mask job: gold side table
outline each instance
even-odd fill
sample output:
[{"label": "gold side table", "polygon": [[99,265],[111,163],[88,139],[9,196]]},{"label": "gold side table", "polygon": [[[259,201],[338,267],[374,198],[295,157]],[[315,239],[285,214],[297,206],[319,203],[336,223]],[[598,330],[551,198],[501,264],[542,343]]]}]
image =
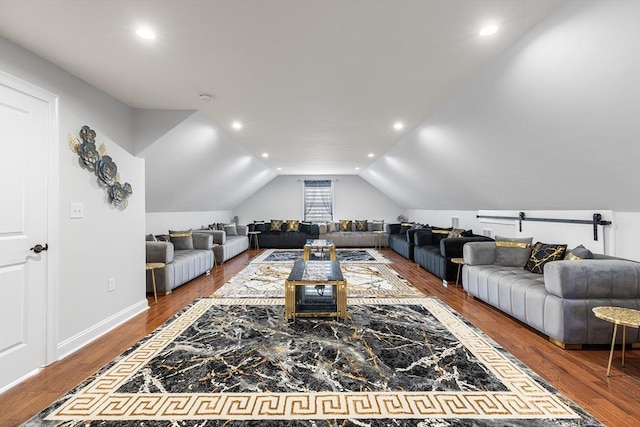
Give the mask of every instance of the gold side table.
[{"label": "gold side table", "polygon": [[217,263],[215,255],[215,251],[214,249],[220,244],[214,243],[212,244],[211,250],[213,254],[213,267],[211,268],[215,268],[217,265]]},{"label": "gold side table", "polygon": [[258,235],[261,234],[261,231],[249,231],[248,233],[250,242],[249,246],[251,249],[252,244],[256,244],[255,245],[256,250],[259,250],[259,244]]},{"label": "gold side table", "polygon": [[461,267],[466,264],[465,263],[464,258],[453,258],[452,257],[451,262],[458,265],[456,281],[456,288],[460,283],[460,279]]},{"label": "gold side table", "polygon": [[386,231],[382,231],[378,230],[379,231],[372,231],[375,235],[375,244],[374,249],[376,249],[380,250],[387,245],[384,245],[385,235],[387,234]]},{"label": "gold side table", "polygon": [[624,366],[625,343],[626,327],[640,328],[640,311],[632,309],[620,307],[600,306],[602,307],[594,307],[592,310],[596,317],[614,324],[613,335],[607,371],[607,376],[610,376],[610,372],[618,325],[622,325],[623,329],[622,336],[622,366]]},{"label": "gold side table", "polygon": [[157,262],[159,263],[146,263],[145,271],[151,270],[152,282],[153,290],[155,302],[157,305],[157,292],[155,276],[155,270],[158,269],[163,268],[165,267],[165,263],[161,263]]}]

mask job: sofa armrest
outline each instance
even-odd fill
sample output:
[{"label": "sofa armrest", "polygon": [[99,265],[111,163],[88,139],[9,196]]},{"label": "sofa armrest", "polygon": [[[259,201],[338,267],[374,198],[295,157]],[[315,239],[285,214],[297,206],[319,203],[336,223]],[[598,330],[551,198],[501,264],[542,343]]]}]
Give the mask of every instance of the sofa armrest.
[{"label": "sofa armrest", "polygon": [[223,230],[194,230],[194,234],[198,233],[207,234],[213,236],[213,243],[220,245],[222,245],[226,243],[226,232]]},{"label": "sofa armrest", "polygon": [[406,236],[407,240],[410,244],[414,244],[414,235],[419,231],[424,230],[422,229],[410,229],[406,231]]},{"label": "sofa armrest", "polygon": [[463,246],[463,257],[467,265],[489,265],[494,263],[496,256],[496,245],[494,241],[490,241],[486,242],[471,242]]},{"label": "sofa armrest", "polygon": [[426,229],[420,229],[415,232],[414,237],[414,243],[416,246],[433,245],[433,234],[430,229],[424,228]]},{"label": "sofa armrest", "polygon": [[463,247],[466,243],[475,242],[479,242],[492,241],[494,240],[483,236],[468,236],[470,237],[449,238],[445,238],[440,241],[440,249],[441,255],[447,258],[463,258]]},{"label": "sofa armrest", "polygon": [[246,225],[237,225],[236,230],[237,228],[237,234],[240,236],[248,236],[249,227]]},{"label": "sofa armrest", "polygon": [[213,245],[213,236],[208,233],[204,233],[194,232],[192,235],[194,249],[211,249]]},{"label": "sofa armrest", "polygon": [[169,242],[154,241],[152,242],[148,241],[150,242],[146,242],[146,263],[163,263],[167,264],[173,262],[174,256],[174,245]]},{"label": "sofa armrest", "polygon": [[566,260],[550,262],[544,266],[544,277],[545,287],[550,294],[567,299],[636,299],[640,298],[640,263],[623,260],[605,260],[587,259],[578,261]]}]

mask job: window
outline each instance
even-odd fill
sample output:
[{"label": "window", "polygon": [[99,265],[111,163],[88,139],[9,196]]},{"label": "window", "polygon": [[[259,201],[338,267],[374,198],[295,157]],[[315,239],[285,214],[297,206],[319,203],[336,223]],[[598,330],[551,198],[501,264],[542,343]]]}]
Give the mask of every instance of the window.
[{"label": "window", "polygon": [[333,188],[331,180],[304,180],[304,221],[319,222],[331,221],[333,218]]}]

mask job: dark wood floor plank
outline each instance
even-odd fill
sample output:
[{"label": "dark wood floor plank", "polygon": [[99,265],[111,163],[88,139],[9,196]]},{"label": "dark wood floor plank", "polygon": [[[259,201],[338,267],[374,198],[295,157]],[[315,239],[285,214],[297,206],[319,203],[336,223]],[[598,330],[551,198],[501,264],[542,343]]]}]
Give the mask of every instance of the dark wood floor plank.
[{"label": "dark wood floor plank", "polygon": [[[468,297],[461,289],[450,284],[445,289],[441,280],[431,275],[417,265],[388,250],[383,250],[384,254],[395,263],[391,266],[424,293],[438,297],[564,394],[608,426],[621,426],[636,425],[640,416],[640,350],[626,351],[626,367],[620,367],[620,351],[616,352],[610,378],[605,377],[609,351],[608,346],[595,346],[582,350],[563,350],[550,343],[547,338],[518,321],[475,299]],[[52,364],[0,396],[0,426],[15,426],[24,422],[98,370],[114,358],[165,322],[196,298],[209,296],[247,265],[257,251],[250,250],[215,268],[209,276],[202,276],[179,288],[169,295],[159,297],[157,306],[150,297],[150,309],[122,325],[66,358]]]}]

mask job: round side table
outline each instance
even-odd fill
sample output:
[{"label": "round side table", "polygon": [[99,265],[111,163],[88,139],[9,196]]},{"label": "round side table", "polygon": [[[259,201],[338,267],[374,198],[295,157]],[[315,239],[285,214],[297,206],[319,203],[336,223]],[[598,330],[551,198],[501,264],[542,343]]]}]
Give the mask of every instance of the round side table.
[{"label": "round side table", "polygon": [[464,258],[453,258],[452,257],[451,262],[458,265],[456,283],[456,288],[460,283],[460,278],[461,268],[465,263]]},{"label": "round side table", "polygon": [[259,246],[258,235],[261,234],[261,231],[249,231],[248,234],[249,234],[250,244],[250,249],[253,243],[255,245],[256,250],[259,250]]},{"label": "round side table", "polygon": [[624,366],[625,343],[626,327],[640,328],[640,311],[632,309],[620,307],[600,306],[602,307],[594,307],[592,310],[595,316],[600,319],[613,323],[614,325],[611,349],[608,363],[607,376],[610,376],[610,372],[618,325],[622,325],[623,329],[622,338],[622,366]]},{"label": "round side table", "polygon": [[386,233],[386,231],[377,230],[372,232],[375,234],[375,244],[374,249],[377,249],[381,250],[384,246],[384,240]]},{"label": "round side table", "polygon": [[146,265],[145,270],[149,270],[151,271],[152,281],[153,290],[155,302],[157,305],[157,293],[155,275],[155,270],[160,268],[164,268],[165,267],[165,263],[146,263]]}]

